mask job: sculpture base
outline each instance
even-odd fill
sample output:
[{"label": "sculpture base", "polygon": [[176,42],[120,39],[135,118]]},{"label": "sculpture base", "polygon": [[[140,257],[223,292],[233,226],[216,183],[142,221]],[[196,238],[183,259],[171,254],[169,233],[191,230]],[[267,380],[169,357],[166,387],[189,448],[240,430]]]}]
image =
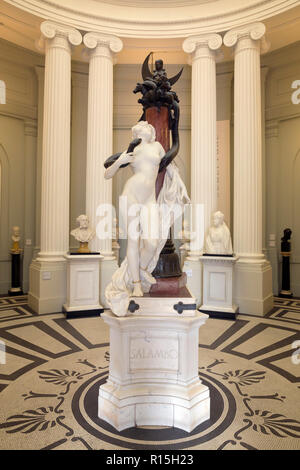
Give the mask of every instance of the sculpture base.
[{"label": "sculpture base", "polygon": [[78,318],[87,317],[100,316],[102,312],[103,313],[104,309],[99,307],[94,307],[82,309],[74,308],[69,308],[64,305],[62,308],[62,310],[65,315],[66,319]]},{"label": "sculpture base", "polygon": [[290,291],[281,291],[278,296],[278,297],[283,298],[293,298],[293,293]]},{"label": "sculpture base", "polygon": [[234,266],[238,258],[231,256],[222,256],[204,255],[200,257],[203,264],[203,303],[199,310],[208,314],[210,317],[219,318],[235,319],[239,308],[233,304],[233,293],[234,277],[233,279]]},{"label": "sculpture base", "polygon": [[185,387],[158,385],[142,385],[125,387],[116,391],[116,385],[107,383],[100,387],[98,404],[99,410],[99,417],[110,424],[119,431],[132,427],[143,426],[159,426],[176,427],[187,432],[192,432],[194,428],[210,418],[210,404],[209,391],[208,387],[200,383]]},{"label": "sculpture base", "polygon": [[100,262],[103,258],[101,254],[96,255],[82,254],[80,256],[69,254],[64,256],[67,261],[67,300],[63,307],[63,311],[68,319],[81,316],[99,315],[103,311],[103,307],[99,304],[99,268]]},{"label": "sculpture base", "polygon": [[135,426],[165,426],[176,427],[190,432],[201,423],[210,418],[210,400],[208,387],[202,384],[198,374],[198,337],[199,327],[203,325],[208,317],[204,314],[194,311],[187,311],[193,316],[187,316],[185,310],[182,315],[172,308],[168,317],[159,313],[160,300],[166,300],[157,298],[144,297],[134,299],[135,303],[143,299],[148,305],[147,312],[141,311],[145,315],[134,314],[124,317],[117,317],[109,312],[104,312],[102,318],[110,327],[110,365],[108,381],[99,388],[98,411],[98,416],[120,431]]},{"label": "sculpture base", "polygon": [[10,296],[19,296],[24,295],[24,294],[21,287],[17,287],[19,288],[13,288],[9,289],[8,294]]},{"label": "sculpture base", "polygon": [[159,278],[156,279],[156,284],[152,285],[150,291],[150,295],[171,295],[175,294],[179,295],[180,289],[186,286],[187,280],[187,278],[186,273],[182,273],[181,277]]}]

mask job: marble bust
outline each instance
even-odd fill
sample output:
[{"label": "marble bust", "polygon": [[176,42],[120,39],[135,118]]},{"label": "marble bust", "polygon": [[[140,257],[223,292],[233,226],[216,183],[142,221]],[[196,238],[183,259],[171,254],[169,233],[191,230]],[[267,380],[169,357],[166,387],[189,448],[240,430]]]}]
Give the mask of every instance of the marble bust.
[{"label": "marble bust", "polygon": [[90,251],[88,247],[88,242],[92,240],[93,239],[95,235],[95,231],[91,228],[89,226],[89,220],[87,216],[88,215],[81,214],[83,215],[78,216],[76,220],[79,224],[79,227],[71,231],[71,235],[78,241],[80,242],[80,246],[78,250],[79,253],[89,253]]},{"label": "marble bust", "polygon": [[20,252],[20,248],[19,243],[21,239],[20,232],[20,227],[18,226],[13,226],[12,229],[12,235],[11,240],[12,238],[13,243],[11,251],[15,253],[19,253]]},{"label": "marble bust", "polygon": [[229,229],[224,221],[224,214],[219,211],[212,213],[212,224],[209,229],[206,237],[205,244],[205,254],[228,255],[233,255],[231,236]]}]

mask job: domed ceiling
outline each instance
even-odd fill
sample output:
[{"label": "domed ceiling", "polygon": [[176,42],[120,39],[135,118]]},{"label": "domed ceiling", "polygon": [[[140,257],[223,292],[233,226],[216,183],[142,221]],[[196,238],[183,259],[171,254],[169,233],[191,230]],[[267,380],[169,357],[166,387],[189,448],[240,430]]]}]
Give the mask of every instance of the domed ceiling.
[{"label": "domed ceiling", "polygon": [[[168,63],[184,63],[188,59],[182,50],[182,40],[188,36],[210,32],[222,33],[233,27],[256,21],[263,21],[267,29],[267,37],[271,44],[271,51],[300,40],[300,0],[108,0],[0,0],[0,37],[23,47],[36,51],[35,42],[40,37],[40,23],[46,19],[73,26],[82,31],[96,31],[116,35],[123,39],[124,49],[118,56],[118,63],[140,63],[147,51],[168,52]],[[74,57],[78,60],[82,60],[79,49],[76,48]],[[225,49],[225,60],[230,60],[230,51]]]}]

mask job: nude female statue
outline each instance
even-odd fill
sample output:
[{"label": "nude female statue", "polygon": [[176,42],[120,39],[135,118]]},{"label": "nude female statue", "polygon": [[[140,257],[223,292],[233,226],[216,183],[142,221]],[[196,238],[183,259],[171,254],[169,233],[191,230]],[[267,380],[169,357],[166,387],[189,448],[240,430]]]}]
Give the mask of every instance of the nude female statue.
[{"label": "nude female statue", "polygon": [[[137,217],[139,218],[140,228],[140,232],[147,231],[152,225],[159,226],[159,209],[156,204],[155,185],[160,162],[165,154],[165,152],[161,144],[155,140],[155,129],[146,121],[141,121],[132,128],[133,139],[138,138],[142,139],[141,143],[130,153],[123,152],[120,156],[105,172],[105,179],[112,178],[122,164],[129,163],[134,173],[127,181],[124,187],[122,195],[127,197],[127,206],[128,212],[127,219],[129,228],[131,222]],[[127,257],[129,269],[132,277],[133,289],[132,296],[143,296],[143,292],[140,279],[141,275],[147,279],[151,284],[156,282],[147,270],[149,263],[153,256],[158,246],[158,238],[148,238],[143,239],[143,247],[139,252],[139,239],[133,231],[128,229]],[[138,207],[139,213],[136,212]]]},{"label": "nude female statue", "polygon": [[[163,186],[156,201],[155,185],[160,166],[166,155],[162,145],[155,140],[155,128],[146,121],[140,121],[131,129],[136,146],[132,152],[123,152],[108,159],[110,165],[105,172],[105,179],[112,178],[119,169],[129,164],[134,173],[126,182],[123,191],[122,196],[127,198],[127,212],[121,215],[127,222],[127,255],[121,265],[113,275],[110,284],[106,287],[105,294],[107,302],[113,312],[118,316],[123,316],[127,315],[130,297],[140,297],[149,292],[150,288],[156,281],[151,274],[155,267],[160,253],[166,241],[171,223],[169,215],[175,205],[183,206],[189,199],[184,183],[181,179],[176,165],[172,162],[167,166]],[[138,220],[139,232],[132,230],[132,226],[136,226]],[[139,144],[137,139],[141,139]]]}]

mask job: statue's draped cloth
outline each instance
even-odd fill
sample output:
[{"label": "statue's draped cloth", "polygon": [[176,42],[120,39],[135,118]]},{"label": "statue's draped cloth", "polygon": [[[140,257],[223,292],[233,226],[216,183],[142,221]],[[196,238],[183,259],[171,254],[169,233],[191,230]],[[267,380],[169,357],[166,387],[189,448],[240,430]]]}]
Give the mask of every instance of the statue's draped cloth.
[{"label": "statue's draped cloth", "polygon": [[[163,184],[157,199],[157,203],[159,206],[159,232],[158,234],[159,242],[155,253],[147,268],[147,273],[152,273],[158,261],[160,253],[164,246],[168,237],[170,227],[175,222],[176,218],[182,215],[185,204],[190,203],[185,185],[180,176],[177,167],[173,161],[167,166]],[[106,300],[113,313],[118,316],[126,316],[130,300],[130,296],[133,288],[133,280],[129,269],[127,257],[126,256],[119,268],[114,273],[111,281],[106,288],[105,293]],[[143,292],[148,293],[152,284],[149,280],[149,275],[145,277],[143,270],[140,269],[140,276]],[[143,244],[143,238],[140,237],[140,252]],[[153,277],[153,283],[155,282]]]}]

